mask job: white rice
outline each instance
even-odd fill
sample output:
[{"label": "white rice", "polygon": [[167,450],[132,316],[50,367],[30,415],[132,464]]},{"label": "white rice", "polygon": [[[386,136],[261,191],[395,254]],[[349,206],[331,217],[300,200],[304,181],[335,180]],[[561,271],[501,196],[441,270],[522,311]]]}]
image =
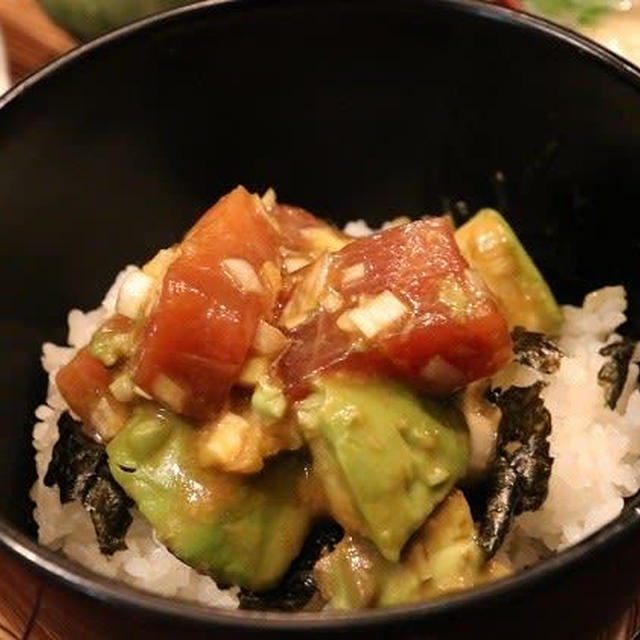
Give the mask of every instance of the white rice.
[{"label": "white rice", "polygon": [[614,331],[625,321],[626,299],[623,287],[607,287],[587,296],[581,308],[564,306],[565,320],[559,346],[565,354],[558,372],[552,375],[540,375],[521,365],[512,365],[493,380],[494,384],[504,386],[511,384],[526,386],[542,378],[547,384],[541,395],[552,417],[552,432],[549,438],[551,454],[554,458],[547,499],[538,511],[524,513],[518,517],[503,550],[517,568],[528,566],[551,551],[563,549],[582,540],[615,518],[623,509],[623,499],[632,495],[640,489],[640,393],[637,386],[638,365],[633,361],[629,367],[627,383],[614,411],[605,404],[603,389],[598,385],[597,374],[606,359],[598,353],[603,346],[620,338]]},{"label": "white rice", "polygon": [[39,527],[39,542],[52,549],[57,550],[90,569],[106,576],[158,594],[218,607],[234,608],[238,606],[237,589],[221,590],[210,577],[200,574],[176,558],[157,540],[151,527],[137,511],[133,510],[133,520],[125,539],[127,549],[106,557],[99,550],[90,516],[78,501],[60,504],[58,487],[48,488],[42,483],[58,436],[57,420],[68,407],[54,385],[56,372],[72,358],[77,349],[87,344],[95,328],[114,312],[117,293],[124,277],[133,267],[128,267],[118,277],[99,308],[87,313],[72,309],[68,317],[69,330],[68,341],[69,347],[61,347],[48,343],[43,344],[42,365],[49,375],[47,403],[36,410],[37,423],[33,431],[38,479],[31,491],[31,497],[36,504],[34,515]]},{"label": "white rice", "polygon": [[[553,551],[562,549],[581,540],[616,517],[622,510],[624,499],[640,489],[640,395],[636,383],[638,364],[631,363],[627,384],[616,409],[612,411],[605,405],[603,391],[597,382],[597,374],[605,360],[598,352],[605,345],[618,337],[614,332],[625,319],[626,300],[623,287],[608,287],[587,296],[582,308],[564,307],[565,321],[559,345],[565,354],[559,371],[552,375],[540,375],[521,365],[511,365],[494,379],[494,386],[528,385],[542,378],[547,384],[543,392],[544,403],[552,415],[551,453],[554,458],[548,497],[541,509],[518,517],[500,555],[517,568],[528,566]],[[57,487],[49,488],[42,483],[58,435],[57,420],[67,407],[53,383],[57,370],[71,358],[77,349],[87,343],[95,327],[114,310],[116,294],[126,270],[118,278],[99,309],[86,313],[74,310],[69,313],[69,348],[44,344],[42,362],[50,377],[47,403],[36,410],[38,420],[33,433],[38,479],[30,494],[36,503],[35,516],[39,526],[39,541],[50,548],[58,550],[94,571],[152,592],[220,607],[238,606],[237,590],[220,590],[211,578],[201,575],[174,557],[157,541],[149,524],[137,512],[126,538],[127,549],[107,558],[99,552],[90,518],[79,503],[60,504]],[[346,229],[353,235],[365,235],[371,232],[361,220]]]}]

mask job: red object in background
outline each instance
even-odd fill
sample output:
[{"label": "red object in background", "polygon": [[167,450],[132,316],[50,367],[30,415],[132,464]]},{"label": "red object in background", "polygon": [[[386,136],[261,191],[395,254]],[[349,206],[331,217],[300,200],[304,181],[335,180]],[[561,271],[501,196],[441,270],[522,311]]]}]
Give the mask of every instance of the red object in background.
[{"label": "red object in background", "polygon": [[521,2],[518,1],[520,0],[500,0],[500,4],[509,8],[516,10],[522,10],[523,7]]}]

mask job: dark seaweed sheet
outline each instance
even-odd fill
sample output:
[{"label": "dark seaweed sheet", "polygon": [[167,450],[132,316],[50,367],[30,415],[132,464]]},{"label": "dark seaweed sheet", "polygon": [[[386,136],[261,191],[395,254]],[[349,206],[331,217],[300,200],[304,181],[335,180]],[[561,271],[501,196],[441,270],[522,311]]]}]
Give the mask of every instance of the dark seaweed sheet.
[{"label": "dark seaweed sheet", "polygon": [[499,427],[496,460],[490,477],[485,510],[480,520],[478,541],[487,558],[492,557],[500,546],[511,525],[514,516],[524,511],[531,511],[540,508],[548,494],[548,483],[553,461],[549,451],[548,437],[551,432],[551,417],[540,396],[544,383],[538,382],[528,387],[511,387],[505,391],[494,390],[490,397],[503,410]]},{"label": "dark seaweed sheet", "polygon": [[61,503],[65,503],[79,499],[91,517],[101,552],[107,555],[126,548],[124,538],[132,520],[129,509],[133,506],[133,502],[113,478],[109,470],[107,455],[103,446],[93,441],[83,433],[81,424],[73,420],[69,414],[64,413],[58,423],[60,437],[54,447],[51,461],[44,479],[44,484],[50,487],[55,485],[59,487]]},{"label": "dark seaweed sheet", "polygon": [[543,333],[528,331],[521,327],[515,327],[511,334],[513,343],[513,347],[515,360],[524,365],[546,374],[550,374],[554,373],[559,369],[563,352],[550,340]]},{"label": "dark seaweed sheet", "polygon": [[308,536],[300,553],[291,565],[279,584],[270,590],[259,593],[243,589],[239,596],[241,609],[261,610],[297,611],[304,608],[310,601],[316,592],[317,588],[313,574],[313,568],[318,559],[327,552],[332,551],[342,538],[344,533],[342,528],[332,520],[326,520],[316,524]]},{"label": "dark seaweed sheet", "polygon": [[627,338],[624,338],[619,341],[607,345],[599,351],[599,354],[610,359],[601,367],[598,373],[598,384],[604,388],[605,401],[609,408],[613,410],[616,406],[624,388],[627,378],[629,365],[635,349],[636,342]]},{"label": "dark seaweed sheet", "polygon": [[489,485],[485,509],[479,526],[478,541],[487,558],[492,557],[502,543],[515,514],[515,507],[519,500],[519,487],[517,474],[504,455],[498,455],[495,461]]}]

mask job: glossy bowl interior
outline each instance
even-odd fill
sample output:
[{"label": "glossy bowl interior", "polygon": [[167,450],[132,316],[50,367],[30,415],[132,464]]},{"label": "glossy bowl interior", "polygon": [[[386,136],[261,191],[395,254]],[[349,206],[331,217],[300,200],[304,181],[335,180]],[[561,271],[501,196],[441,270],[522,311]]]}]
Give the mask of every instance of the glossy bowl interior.
[{"label": "glossy bowl interior", "polygon": [[587,291],[608,284],[624,283],[632,300],[628,333],[640,333],[638,260],[640,237],[640,75],[620,59],[548,24],[500,9],[452,0],[327,0],[323,2],[295,1],[205,3],[137,24],[85,47],[22,84],[0,102],[0,323],[4,365],[0,370],[0,399],[5,419],[0,438],[0,542],[57,581],[102,602],[155,618],[168,615],[213,629],[222,624],[252,630],[328,630],[401,623],[435,624],[546,590],[626,544],[640,529],[633,499],[617,521],[578,547],[511,580],[450,599],[397,610],[329,617],[225,613],[148,596],[97,577],[36,545],[27,492],[34,477],[30,439],[33,410],[45,395],[45,378],[39,368],[40,343],[63,340],[67,309],[93,308],[122,264],[148,259],[157,247],[172,243],[215,198],[239,182],[258,192],[273,184],[283,200],[298,203],[339,223],[362,217],[374,224],[399,213],[437,212],[462,199],[471,210],[486,205],[502,207],[563,302],[578,302]]}]

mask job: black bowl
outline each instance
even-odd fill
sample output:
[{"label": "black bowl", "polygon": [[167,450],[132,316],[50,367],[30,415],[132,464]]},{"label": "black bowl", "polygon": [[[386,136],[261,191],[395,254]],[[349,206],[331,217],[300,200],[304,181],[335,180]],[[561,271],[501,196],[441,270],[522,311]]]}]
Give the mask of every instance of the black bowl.
[{"label": "black bowl", "polygon": [[[45,395],[45,379],[39,368],[40,343],[63,340],[67,308],[93,308],[120,266],[144,259],[177,238],[207,205],[240,181],[256,191],[274,184],[283,200],[299,203],[340,223],[361,216],[375,223],[399,212],[435,212],[463,200],[471,210],[487,204],[502,207],[563,302],[578,302],[587,291],[606,284],[624,283],[632,301],[640,300],[640,279],[635,273],[640,235],[640,74],[627,63],[578,37],[542,21],[497,8],[455,0],[298,0],[263,2],[208,2],[141,22],[79,49],[23,83],[0,101],[0,222],[3,366],[0,370],[0,396],[5,418],[0,433],[0,543],[56,587],[68,606],[64,625],[106,638],[128,628],[199,631],[208,637],[303,633],[319,638],[340,631],[354,638],[399,633],[404,637],[507,636],[582,637],[607,623],[639,592],[640,573],[632,561],[640,546],[639,500],[632,498],[621,516],[587,541],[512,579],[443,600],[405,608],[343,615],[252,614],[218,611],[157,598],[103,579],[38,546],[27,493],[34,476],[30,438],[33,410]],[[632,304],[628,332],[640,333],[639,306]]]}]

